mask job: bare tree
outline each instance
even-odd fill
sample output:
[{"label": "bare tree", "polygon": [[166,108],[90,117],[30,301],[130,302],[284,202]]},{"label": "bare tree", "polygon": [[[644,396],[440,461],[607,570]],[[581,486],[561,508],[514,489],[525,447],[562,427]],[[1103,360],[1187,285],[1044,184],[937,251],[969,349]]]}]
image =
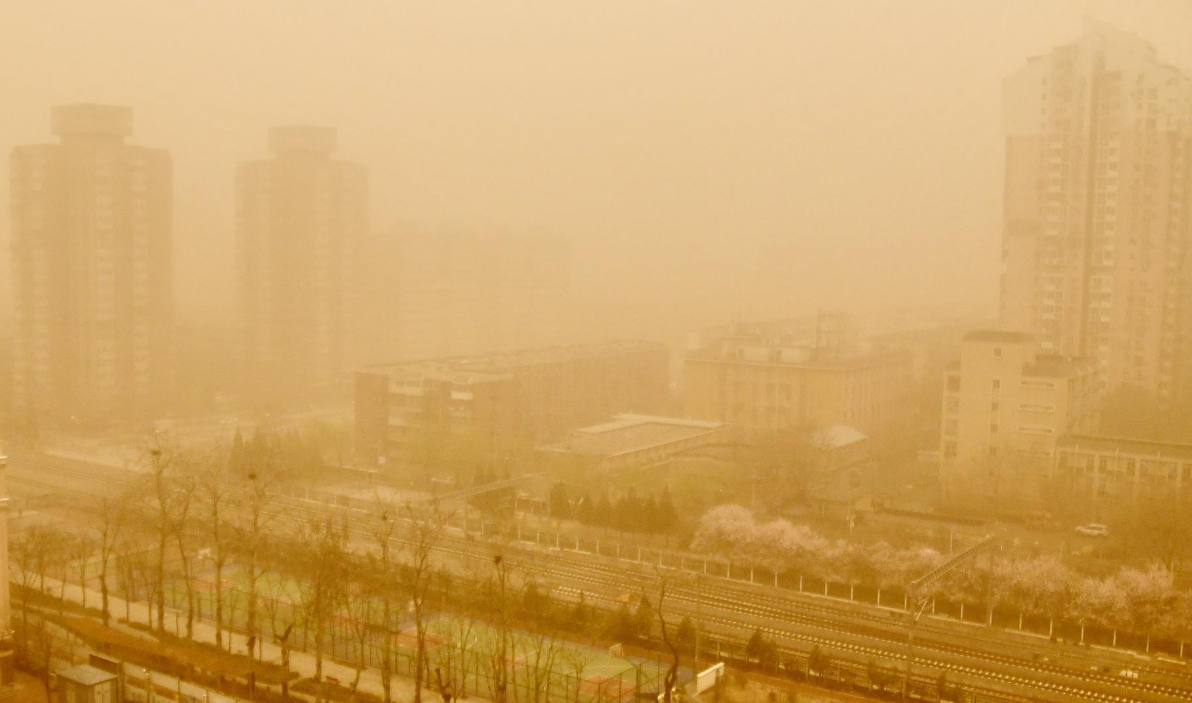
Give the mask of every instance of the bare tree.
[{"label": "bare tree", "polygon": [[371,627],[376,615],[376,605],[373,598],[378,578],[384,575],[371,571],[372,562],[348,559],[344,562],[348,568],[346,583],[342,589],[342,596],[350,630],[354,638],[353,645],[357,648],[355,674],[350,690],[353,697],[359,685],[362,673],[368,664],[367,652]]},{"label": "bare tree", "polygon": [[384,703],[390,703],[392,699],[393,642],[392,637],[393,615],[393,601],[397,591],[397,584],[392,576],[394,563],[393,544],[399,525],[395,508],[390,502],[385,500],[379,494],[374,497],[374,514],[367,530],[376,546],[376,551],[368,556],[372,562],[370,570],[375,576],[377,593],[381,601],[381,615],[384,625],[380,670],[384,699]]},{"label": "bare tree", "polygon": [[195,613],[195,597],[190,554],[187,548],[190,525],[190,516],[197,486],[196,476],[209,461],[208,457],[191,450],[180,455],[178,461],[181,471],[173,476],[173,490],[170,529],[175,541],[181,566],[187,604],[186,633],[187,638],[193,638],[193,632]]},{"label": "bare tree", "polygon": [[670,655],[670,659],[666,672],[663,677],[663,703],[671,703],[673,693],[678,683],[680,660],[680,651],[676,644],[666,620],[666,597],[672,586],[672,582],[677,576],[674,572],[657,566],[657,597],[655,611],[657,615],[661,640]]},{"label": "bare tree", "polygon": [[486,603],[489,617],[497,629],[496,641],[491,644],[491,650],[487,654],[486,660],[491,686],[491,700],[495,703],[506,703],[508,696],[509,669],[511,660],[512,628],[512,602],[513,580],[512,565],[501,553],[493,555],[492,561],[493,571],[484,589]]},{"label": "bare tree", "polygon": [[266,545],[274,513],[275,492],[284,474],[272,455],[273,451],[268,439],[259,433],[254,439],[242,461],[238,461],[233,469],[237,474],[235,482],[239,507],[238,518],[233,527],[236,542],[246,561],[247,573],[246,628],[249,636],[256,636],[259,630],[258,617],[259,583],[262,571],[262,551]]},{"label": "bare tree", "polygon": [[171,495],[171,483],[169,473],[173,465],[173,455],[156,434],[152,443],[147,450],[145,455],[150,477],[150,511],[156,538],[156,547],[154,567],[154,597],[157,610],[157,630],[162,633],[165,629],[164,615],[165,605],[165,564],[168,542],[172,534]]},{"label": "bare tree", "polygon": [[39,526],[34,525],[13,533],[9,537],[9,567],[11,579],[21,585],[21,652],[23,657],[28,657],[29,623],[30,600],[38,577],[37,562],[44,544],[44,534]]},{"label": "bare tree", "polygon": [[296,536],[297,540],[292,546],[292,554],[299,565],[302,578],[299,588],[303,616],[307,630],[313,630],[315,662],[315,681],[322,680],[324,653],[324,634],[337,606],[343,581],[342,567],[345,559],[346,529],[329,517],[323,520],[313,519],[301,526]]},{"label": "bare tree", "polygon": [[401,570],[403,582],[411,598],[411,607],[416,633],[416,646],[414,666],[414,694],[413,703],[421,703],[427,663],[427,599],[433,567],[432,555],[440,541],[447,523],[447,516],[436,507],[431,508],[427,514],[420,516],[411,504],[405,506],[407,528],[405,538],[408,561]]},{"label": "bare tree", "polygon": [[87,588],[87,569],[91,557],[94,553],[95,543],[91,536],[86,533],[76,534],[70,544],[71,552],[71,559],[77,571],[81,595],[81,605],[86,609],[87,602],[86,598]]},{"label": "bare tree", "polygon": [[99,549],[100,563],[100,571],[99,578],[100,584],[102,619],[105,626],[110,624],[110,605],[109,568],[125,527],[128,495],[122,494],[117,496],[101,495],[98,500],[95,523],[93,529]]},{"label": "bare tree", "polygon": [[210,540],[210,555],[214,568],[214,593],[215,643],[217,647],[223,647],[224,603],[223,570],[229,557],[233,535],[228,515],[233,489],[233,478],[227,457],[214,456],[202,465],[196,477],[198,495],[204,504],[205,531]]}]

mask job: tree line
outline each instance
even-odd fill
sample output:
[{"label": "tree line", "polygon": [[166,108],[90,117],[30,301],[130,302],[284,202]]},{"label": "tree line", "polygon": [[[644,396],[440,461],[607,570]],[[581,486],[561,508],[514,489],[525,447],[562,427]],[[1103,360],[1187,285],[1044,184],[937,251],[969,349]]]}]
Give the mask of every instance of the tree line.
[{"label": "tree line", "polygon": [[594,501],[588,491],[581,494],[569,490],[568,485],[557,481],[550,490],[549,503],[551,516],[558,519],[575,519],[583,524],[608,528],[623,532],[655,534],[670,534],[679,526],[679,517],[669,490],[664,488],[656,498],[653,494],[643,497],[631,490],[613,500],[603,490]]},{"label": "tree line", "polygon": [[[994,549],[936,583],[926,597],[958,604],[963,620],[965,604],[982,606],[986,623],[992,625],[995,610],[1009,610],[1017,616],[1017,627],[1021,629],[1028,618],[1046,618],[1049,635],[1059,620],[1078,628],[1082,642],[1086,625],[1105,628],[1116,646],[1120,632],[1134,633],[1144,638],[1143,648],[1149,652],[1153,635],[1181,643],[1192,637],[1192,593],[1175,587],[1172,573],[1158,564],[1145,568],[1124,567],[1106,577],[1079,573],[1052,555],[1024,555]],[[847,584],[851,599],[859,586],[876,590],[879,605],[883,591],[905,592],[905,585],[944,559],[937,551],[926,547],[895,548],[884,542],[866,544],[827,539],[808,528],[779,519],[760,523],[747,508],[728,504],[709,511],[701,518],[691,547],[735,563],[761,567],[772,573],[776,583],[778,574],[794,574],[802,591],[804,576],[823,582],[825,594],[829,583]]]}]

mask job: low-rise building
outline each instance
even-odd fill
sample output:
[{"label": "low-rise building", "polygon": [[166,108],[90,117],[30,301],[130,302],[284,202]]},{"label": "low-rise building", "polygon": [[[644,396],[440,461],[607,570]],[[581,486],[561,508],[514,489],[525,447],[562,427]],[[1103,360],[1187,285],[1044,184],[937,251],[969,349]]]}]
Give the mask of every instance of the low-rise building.
[{"label": "low-rise building", "polygon": [[469,438],[490,449],[518,441],[540,441],[622,411],[657,413],[665,404],[669,389],[669,349],[662,343],[623,341],[611,343],[550,348],[473,357],[461,357],[372,367],[356,373],[355,416],[358,466],[375,469],[402,458],[403,451],[421,435],[433,431]]},{"label": "low-rise building", "polygon": [[79,665],[56,674],[57,682],[57,703],[118,703],[118,691],[117,675],[89,665]]},{"label": "low-rise building", "polygon": [[729,429],[724,423],[710,421],[697,421],[676,418],[618,413],[612,421],[571,431],[563,441],[539,447],[539,451],[551,459],[561,460],[594,471],[604,473],[621,469],[662,463],[679,454],[724,444],[729,441]]},{"label": "low-rise building", "polygon": [[1063,436],[1056,444],[1055,475],[1062,483],[1063,489],[1076,496],[1091,500],[1112,499],[1165,498],[1192,494],[1192,444],[1173,443],[1076,434]]},{"label": "low-rise building", "polygon": [[815,344],[807,344],[788,334],[774,336],[756,328],[741,333],[719,337],[688,353],[684,367],[685,415],[691,418],[722,421],[731,425],[739,438],[747,440],[772,433],[845,424],[872,435],[890,429],[911,376],[911,356],[901,351],[865,353],[834,338],[845,336],[821,325]]},{"label": "low-rise building", "polygon": [[1098,394],[1095,364],[1092,360],[1041,354],[1032,335],[1003,331],[973,331],[964,337],[959,363],[946,372],[943,399],[941,457],[944,482],[990,470],[995,465],[1027,466],[1046,472],[1051,467],[1058,439],[1065,434],[1093,432],[1098,418]]},{"label": "low-rise building", "polygon": [[852,427],[845,425],[833,425],[813,433],[809,438],[810,451],[807,481],[807,502],[821,515],[848,518],[859,512],[873,509],[871,497],[865,486],[865,473],[872,467],[872,457],[869,437]]}]

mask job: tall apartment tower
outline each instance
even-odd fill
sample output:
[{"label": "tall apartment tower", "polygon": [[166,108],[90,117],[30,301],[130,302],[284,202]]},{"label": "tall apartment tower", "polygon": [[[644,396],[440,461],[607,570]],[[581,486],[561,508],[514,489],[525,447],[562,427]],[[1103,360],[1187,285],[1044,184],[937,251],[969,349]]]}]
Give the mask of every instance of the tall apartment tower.
[{"label": "tall apartment tower", "polygon": [[1080,40],[1029,60],[1027,66],[1004,81],[1003,110],[1006,151],[1001,315],[1003,328],[1033,333],[1043,352],[1096,358],[1103,391],[1130,384],[1165,398],[1192,396],[1192,156],[1192,82],[1186,74],[1157,60],[1155,49],[1138,38],[1091,24]]},{"label": "tall apartment tower", "polygon": [[334,159],[335,130],[304,125],[271,128],[268,139],[274,158],[245,162],[238,169],[236,186],[239,282],[246,378],[245,391],[266,407],[281,407],[341,393],[346,400],[350,391],[351,344],[350,339],[350,281],[353,245],[367,227],[367,175],[364,166]]},{"label": "tall apartment tower", "polygon": [[172,339],[172,165],[167,151],[125,144],[132,122],[131,108],[91,104],[77,104],[52,108],[52,128],[60,143],[16,146],[11,157],[12,260],[15,327],[13,351],[13,411],[17,422],[48,426],[102,426],[156,416],[169,394]]}]

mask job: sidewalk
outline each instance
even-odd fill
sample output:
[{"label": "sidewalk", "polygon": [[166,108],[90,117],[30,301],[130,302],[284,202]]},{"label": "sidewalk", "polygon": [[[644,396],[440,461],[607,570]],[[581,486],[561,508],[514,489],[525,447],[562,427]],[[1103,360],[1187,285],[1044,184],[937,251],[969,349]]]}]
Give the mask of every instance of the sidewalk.
[{"label": "sidewalk", "polygon": [[[315,656],[305,651],[291,649],[289,669],[303,678],[313,677],[315,670]],[[323,664],[323,676],[336,678],[345,686],[355,679],[356,669],[336,662],[324,655]],[[363,670],[358,688],[359,691],[383,698],[383,688],[379,669],[368,668]],[[142,636],[148,636],[145,632],[117,623],[116,619],[124,617],[126,601],[110,593],[109,601],[113,627]],[[414,688],[412,680],[395,674],[391,678],[391,694],[395,701],[412,700]],[[213,622],[195,617],[193,641],[215,644],[215,627]],[[258,645],[261,660],[281,665],[281,648],[267,639]],[[131,621],[150,625],[148,605],[141,600],[128,604]],[[247,650],[246,635],[224,631],[225,641],[230,638],[232,652],[244,654]],[[82,604],[82,589],[76,584],[67,583],[65,590],[66,601]],[[46,584],[50,593],[56,596],[62,581],[46,577]],[[88,604],[93,607],[101,598],[99,592],[89,588],[86,592]],[[184,622],[186,613],[166,607],[166,622],[169,623],[176,613]],[[423,693],[424,700],[438,700],[438,693],[424,688]],[[470,696],[475,701],[486,703],[481,698]]]}]

